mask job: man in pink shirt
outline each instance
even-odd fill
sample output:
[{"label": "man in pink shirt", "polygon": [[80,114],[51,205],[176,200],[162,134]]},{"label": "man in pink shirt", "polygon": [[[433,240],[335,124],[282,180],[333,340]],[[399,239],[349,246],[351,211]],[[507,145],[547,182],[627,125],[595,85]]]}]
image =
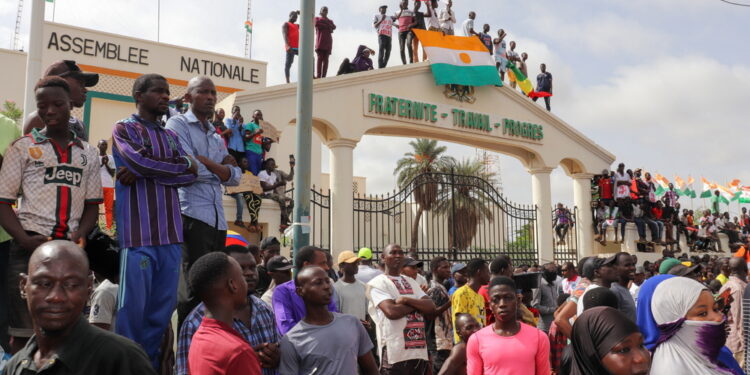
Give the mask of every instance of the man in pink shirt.
[{"label": "man in pink shirt", "polygon": [[491,282],[489,286],[490,307],[495,317],[495,323],[480,330],[470,337],[467,346],[467,375],[474,375],[490,374],[495,375],[550,375],[550,364],[549,360],[550,346],[549,341],[543,331],[520,322],[517,315],[518,302],[515,283],[510,278],[502,277],[496,277]]},{"label": "man in pink shirt", "polygon": [[207,311],[197,331],[193,336],[188,357],[188,366],[190,374],[211,375],[261,375],[260,363],[254,351],[241,335],[232,328],[234,312],[241,309],[247,305],[247,285],[244,279],[240,265],[234,258],[228,257],[224,252],[212,252],[201,257],[194,263],[189,272],[189,282],[195,293],[205,305]]}]

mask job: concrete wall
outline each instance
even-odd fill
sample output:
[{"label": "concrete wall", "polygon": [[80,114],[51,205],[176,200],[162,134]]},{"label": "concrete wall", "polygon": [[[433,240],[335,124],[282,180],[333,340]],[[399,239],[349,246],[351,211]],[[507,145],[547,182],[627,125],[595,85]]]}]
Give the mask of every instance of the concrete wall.
[{"label": "concrete wall", "polygon": [[14,101],[21,109],[23,108],[26,64],[27,56],[25,52],[16,51],[4,49],[0,49],[0,67],[2,67],[0,74],[0,105],[6,100]]}]

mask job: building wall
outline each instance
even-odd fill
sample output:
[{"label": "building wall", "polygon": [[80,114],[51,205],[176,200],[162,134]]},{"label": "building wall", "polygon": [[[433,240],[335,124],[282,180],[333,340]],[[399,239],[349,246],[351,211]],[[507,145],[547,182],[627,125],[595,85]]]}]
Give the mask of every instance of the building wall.
[{"label": "building wall", "polygon": [[26,64],[27,56],[25,52],[16,51],[4,49],[0,49],[0,65],[3,69],[0,75],[0,104],[6,100],[14,101],[20,108],[23,108]]}]

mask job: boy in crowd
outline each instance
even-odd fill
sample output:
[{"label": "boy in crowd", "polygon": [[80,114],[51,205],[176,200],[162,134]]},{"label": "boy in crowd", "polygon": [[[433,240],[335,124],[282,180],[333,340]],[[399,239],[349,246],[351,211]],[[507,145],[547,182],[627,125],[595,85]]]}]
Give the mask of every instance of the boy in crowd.
[{"label": "boy in crowd", "polygon": [[116,276],[112,282],[107,278],[103,277],[96,272],[93,272],[99,284],[94,291],[90,299],[90,304],[91,308],[88,320],[91,324],[109,331],[114,331],[116,318],[117,306],[118,286]]},{"label": "boy in crowd", "polygon": [[[12,352],[18,351],[33,334],[32,323],[26,303],[21,297],[17,275],[26,271],[31,254],[39,245],[52,239],[67,239],[85,247],[86,237],[97,223],[98,205],[103,201],[97,149],[73,134],[68,127],[71,108],[70,88],[65,80],[59,77],[47,77],[37,83],[35,89],[37,112],[45,126],[44,130],[33,129],[30,134],[15,141],[5,153],[0,174],[0,224],[13,238],[9,253],[9,277],[17,281],[9,283],[9,333],[13,338]],[[22,199],[17,213],[12,209],[20,192]]]},{"label": "boy in crowd", "polygon": [[454,334],[455,342],[459,341],[458,331],[455,325],[455,320],[458,313],[467,313],[473,316],[479,323],[482,328],[486,323],[485,298],[478,293],[479,288],[489,283],[490,279],[490,272],[487,263],[484,259],[472,259],[467,265],[466,272],[469,281],[452,295],[452,309]]},{"label": "boy in crowd", "polygon": [[285,374],[307,374],[311,373],[330,374],[357,374],[360,367],[364,375],[374,375],[378,373],[377,365],[371,352],[373,345],[360,320],[353,316],[329,311],[328,307],[333,297],[333,286],[325,270],[314,265],[303,269],[298,273],[295,281],[297,294],[304,300],[306,312],[304,318],[298,323],[281,339],[281,364],[280,373]]},{"label": "boy in crowd", "polygon": [[[234,312],[232,327],[255,351],[259,358],[263,375],[277,375],[280,355],[278,343],[280,339],[276,326],[272,309],[254,295],[257,279],[256,259],[245,246],[231,245],[225,248],[225,253],[240,265],[247,287],[247,304]],[[188,357],[193,337],[202,322],[207,310],[205,304],[201,303],[189,314],[180,329],[177,344],[175,375],[188,375]]]},{"label": "boy in crowd", "polygon": [[283,284],[291,280],[292,276],[291,270],[293,266],[291,262],[283,256],[277,255],[270,259],[267,264],[267,273],[271,278],[271,283],[268,288],[263,294],[261,298],[268,306],[272,306],[272,300],[274,291],[277,285]]},{"label": "boy in crowd", "polygon": [[450,275],[450,263],[446,257],[439,256],[432,259],[430,263],[430,268],[432,272],[432,277],[427,294],[433,301],[436,307],[436,315],[434,319],[427,322],[427,334],[428,350],[433,361],[433,373],[437,374],[450,354],[453,344],[453,334],[451,304],[451,299],[445,286],[443,285]]},{"label": "boy in crowd", "polygon": [[201,257],[194,263],[189,272],[189,282],[196,296],[205,304],[206,312],[198,329],[192,337],[188,358],[189,373],[195,374],[260,375],[261,371],[258,357],[248,343],[232,328],[235,311],[243,309],[247,306],[247,284],[243,277],[241,268],[237,261],[222,252],[212,252]]},{"label": "boy in crowd", "polygon": [[[300,296],[295,292],[297,290],[294,278],[290,281],[277,286],[273,293],[272,302],[278,329],[280,334],[284,335],[300,321],[305,317],[306,312],[304,302]],[[329,268],[325,251],[319,248],[312,246],[306,246],[300,249],[295,259],[295,267],[297,274],[306,267],[313,266],[318,266],[327,272]],[[329,311],[338,311],[336,304],[337,297],[331,300],[328,305]]]},{"label": "boy in crowd", "polygon": [[333,285],[338,296],[338,306],[341,313],[354,316],[360,320],[364,326],[370,325],[366,322],[367,300],[365,293],[366,288],[365,284],[354,278],[358,271],[358,267],[360,258],[350,250],[339,253],[338,260],[339,269],[344,276],[336,281]]},{"label": "boy in crowd", "polygon": [[439,375],[466,375],[466,344],[471,336],[482,328],[481,326],[472,315],[461,313],[456,318],[456,328],[459,334],[460,340],[453,348],[449,356],[440,370]]}]

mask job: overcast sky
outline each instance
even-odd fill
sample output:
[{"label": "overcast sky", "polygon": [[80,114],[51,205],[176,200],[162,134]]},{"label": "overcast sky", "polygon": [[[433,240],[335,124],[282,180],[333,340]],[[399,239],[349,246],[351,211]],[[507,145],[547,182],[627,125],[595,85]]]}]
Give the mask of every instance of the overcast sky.
[{"label": "overcast sky", "polygon": [[[462,22],[470,10],[477,11],[477,25],[489,23],[493,32],[502,27],[518,45],[517,51],[529,53],[529,75],[535,77],[540,63],[544,61],[556,80],[552,111],[629,165],[663,174],[671,180],[676,174],[686,178],[689,173],[699,182],[701,176],[724,184],[737,177],[750,186],[750,123],[748,111],[750,100],[750,7],[731,6],[717,0],[639,0],[617,1],[585,0],[562,1],[554,0],[454,0],[458,21]],[[161,0],[161,42],[235,55],[243,55],[246,1]],[[55,21],[145,39],[157,40],[157,0],[56,0]],[[359,43],[377,47],[377,39],[370,23],[380,4],[387,4],[391,13],[397,9],[398,0],[318,0],[317,7],[327,5],[337,26],[330,68],[334,73],[343,57],[352,57]],[[281,27],[291,9],[299,9],[299,0],[255,0],[253,5],[254,33],[253,58],[268,61],[268,85],[282,83],[284,56]],[[368,191],[378,193],[392,190],[395,183],[392,173],[396,160],[407,150],[408,139],[365,136],[355,151],[355,173],[368,178]],[[501,155],[498,161],[505,193],[514,201],[530,203],[530,178],[517,160]],[[17,0],[0,0],[0,47],[9,48],[16,16]],[[552,173],[553,201],[572,202],[572,181],[558,168]],[[475,149],[449,144],[449,154],[460,158],[475,155]],[[21,32],[26,47],[31,0],[27,0]],[[400,63],[395,45],[390,64]],[[52,5],[47,3],[47,20],[52,19]]]}]

